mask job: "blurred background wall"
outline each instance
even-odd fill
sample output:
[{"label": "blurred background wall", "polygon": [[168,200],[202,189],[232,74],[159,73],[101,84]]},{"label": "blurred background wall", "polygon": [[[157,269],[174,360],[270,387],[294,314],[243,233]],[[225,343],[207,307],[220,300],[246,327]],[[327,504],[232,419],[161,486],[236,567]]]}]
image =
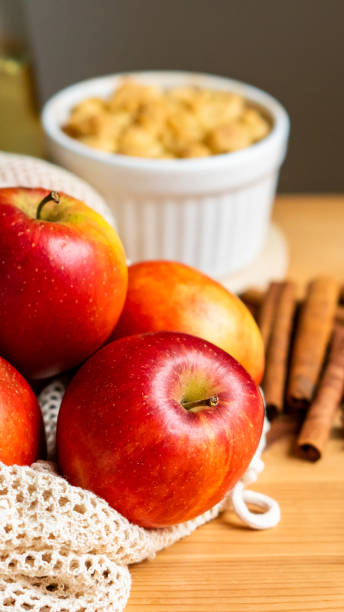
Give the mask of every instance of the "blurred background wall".
[{"label": "blurred background wall", "polygon": [[146,69],[186,69],[226,75],[257,85],[278,98],[288,109],[292,122],[289,154],[281,175],[280,191],[344,191],[343,153],[344,129],[344,81],[343,77],[344,39],[344,0],[334,0],[164,0],[22,0],[33,57],[40,102],[64,86],[82,79],[111,72]]}]

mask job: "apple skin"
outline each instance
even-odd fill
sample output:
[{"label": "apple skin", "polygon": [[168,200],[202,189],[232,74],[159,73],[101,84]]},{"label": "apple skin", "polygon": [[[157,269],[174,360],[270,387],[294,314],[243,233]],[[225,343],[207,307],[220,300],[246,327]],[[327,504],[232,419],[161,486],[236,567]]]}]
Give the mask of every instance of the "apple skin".
[{"label": "apple skin", "polygon": [[[68,388],[62,402],[57,425],[57,452],[60,471],[70,483],[93,491],[132,522],[147,528],[162,527],[185,521],[203,513],[221,500],[245,472],[256,450],[261,435],[264,417],[264,408],[260,391],[244,368],[226,352],[203,340],[186,334],[167,332],[157,332],[126,337],[103,347],[82,366]],[[181,405],[181,401],[204,400],[216,394],[219,402],[215,407],[204,406],[195,411],[188,410]]]},{"label": "apple skin", "polygon": [[128,271],[128,291],[122,314],[111,338],[113,339],[132,334],[164,330],[183,332],[203,338],[223,349],[237,359],[247,370],[258,385],[261,381],[265,363],[263,342],[260,331],[252,315],[240,299],[228,291],[224,286],[195,269],[177,262],[167,261],[147,261],[130,265]]},{"label": "apple skin", "polygon": [[45,436],[41,411],[36,396],[26,381],[17,370],[0,356],[0,461],[8,465],[30,465],[38,459],[45,457]]},{"label": "apple skin", "polygon": [[118,319],[124,303],[127,285],[127,270],[123,248],[117,234],[100,215],[81,202],[60,192],[60,203],[49,202],[42,208],[40,220],[35,218],[38,204],[50,191],[40,189],[18,188],[0,188],[0,354],[14,364],[25,377],[34,379],[48,377],[78,365],[103,344],[112,331]]}]

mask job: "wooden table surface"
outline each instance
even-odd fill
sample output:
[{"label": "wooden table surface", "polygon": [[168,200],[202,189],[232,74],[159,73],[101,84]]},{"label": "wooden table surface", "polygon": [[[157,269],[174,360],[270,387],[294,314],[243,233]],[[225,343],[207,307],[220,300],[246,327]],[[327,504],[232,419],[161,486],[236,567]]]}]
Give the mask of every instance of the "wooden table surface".
[{"label": "wooden table surface", "polygon": [[[282,513],[281,524],[274,529],[260,532],[244,528],[230,512],[195,531],[192,535],[157,555],[155,560],[142,563],[132,568],[133,586],[127,612],[149,611],[154,612],[289,612],[344,611],[344,435],[339,420],[322,460],[314,465],[293,457],[293,436],[285,436],[273,443],[264,454],[265,470],[253,488],[273,497],[279,501]],[[331,274],[344,281],[344,196],[280,196],[274,209],[273,218],[286,235],[290,250],[290,263],[289,276],[300,282],[300,287],[313,276],[319,274]]]}]

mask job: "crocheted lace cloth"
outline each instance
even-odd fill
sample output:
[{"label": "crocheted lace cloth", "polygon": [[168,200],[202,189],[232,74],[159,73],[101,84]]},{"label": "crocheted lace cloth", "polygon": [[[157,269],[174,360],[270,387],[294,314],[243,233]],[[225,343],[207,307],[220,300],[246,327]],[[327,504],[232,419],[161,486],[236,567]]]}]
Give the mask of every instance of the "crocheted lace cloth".
[{"label": "crocheted lace cloth", "polygon": [[[46,430],[49,461],[40,461],[30,467],[6,466],[0,463],[0,609],[15,611],[30,610],[36,612],[119,612],[125,608],[129,596],[131,583],[128,565],[153,557],[160,550],[172,544],[227,509],[234,511],[246,525],[256,529],[265,529],[275,526],[280,520],[279,505],[269,497],[245,489],[246,485],[256,480],[264,465],[261,458],[268,426],[266,420],[258,449],[246,473],[223,501],[201,516],[182,524],[165,529],[147,530],[132,524],[93,493],[72,486],[57,474],[54,462],[56,420],[64,389],[63,383],[58,380],[49,385],[39,396]],[[61,169],[41,161],[23,157],[0,154],[0,185],[15,185],[42,186],[52,189],[61,189],[85,200],[113,223],[113,219],[103,200],[87,184]],[[248,509],[247,504],[254,504],[264,511],[256,515]]]}]

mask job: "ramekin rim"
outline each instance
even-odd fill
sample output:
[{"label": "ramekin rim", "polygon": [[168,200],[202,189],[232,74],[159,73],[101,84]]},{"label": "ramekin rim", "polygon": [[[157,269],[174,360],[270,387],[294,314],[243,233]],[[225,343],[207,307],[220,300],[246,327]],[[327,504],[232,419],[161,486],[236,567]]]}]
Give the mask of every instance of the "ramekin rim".
[{"label": "ramekin rim", "polygon": [[[244,82],[219,75],[199,72],[178,70],[152,70],[148,71],[133,71],[109,74],[83,80],[65,87],[50,97],[43,107],[41,115],[41,120],[44,130],[48,136],[62,147],[74,153],[110,167],[118,167],[152,173],[193,172],[198,169],[201,171],[232,167],[238,164],[242,165],[250,162],[264,150],[282,138],[286,138],[289,132],[290,120],[287,112],[281,103],[269,93],[257,87]],[[270,113],[274,121],[274,125],[268,135],[258,142],[238,151],[201,158],[179,159],[151,159],[111,153],[92,148],[81,143],[64,133],[54,118],[54,108],[65,99],[66,95],[89,86],[119,78],[130,77],[140,78],[140,76],[147,77],[163,78],[168,76],[198,78],[221,81],[239,89],[244,89],[259,98],[263,98],[263,102],[247,95],[248,100],[255,102]]]}]

